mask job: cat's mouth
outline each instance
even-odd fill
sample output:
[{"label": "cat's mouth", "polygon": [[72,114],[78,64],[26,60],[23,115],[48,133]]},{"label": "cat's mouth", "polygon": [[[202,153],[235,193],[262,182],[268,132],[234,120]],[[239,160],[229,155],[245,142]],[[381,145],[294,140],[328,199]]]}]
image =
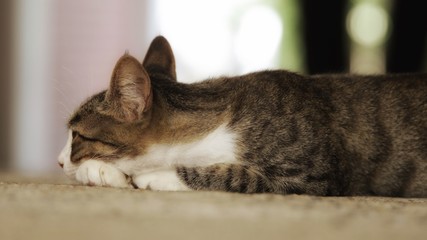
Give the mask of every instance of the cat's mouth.
[{"label": "cat's mouth", "polygon": [[59,165],[62,169],[66,176],[74,180],[76,180],[76,176],[75,175],[77,170],[79,166],[76,166],[71,164],[63,163],[59,163]]}]

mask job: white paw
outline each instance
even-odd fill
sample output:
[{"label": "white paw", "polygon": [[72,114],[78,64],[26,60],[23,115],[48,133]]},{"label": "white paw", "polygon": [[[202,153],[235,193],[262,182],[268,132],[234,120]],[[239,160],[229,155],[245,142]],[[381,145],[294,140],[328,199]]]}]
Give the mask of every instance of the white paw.
[{"label": "white paw", "polygon": [[86,185],[105,186],[115,187],[122,188],[128,188],[132,187],[128,180],[128,177],[122,172],[116,168],[104,162],[95,160],[87,160],[79,166],[76,172],[76,180]]},{"label": "white paw", "polygon": [[133,178],[133,182],[139,187],[137,188],[146,189],[160,191],[187,191],[192,190],[186,186],[179,178],[177,174],[175,169],[164,169],[162,170],[158,170],[145,173],[139,175]]}]

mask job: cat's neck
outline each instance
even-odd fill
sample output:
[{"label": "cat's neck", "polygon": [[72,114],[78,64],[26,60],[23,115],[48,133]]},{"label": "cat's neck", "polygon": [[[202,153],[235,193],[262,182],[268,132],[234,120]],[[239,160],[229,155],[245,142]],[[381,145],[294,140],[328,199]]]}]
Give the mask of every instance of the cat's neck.
[{"label": "cat's neck", "polygon": [[228,101],[225,99],[218,99],[217,93],[220,89],[212,89],[212,86],[209,87],[202,84],[185,84],[174,82],[158,82],[153,85],[153,105],[151,115],[150,128],[158,140],[163,143],[180,142],[190,142],[207,135],[220,126],[228,123],[230,114]]},{"label": "cat's neck", "polygon": [[192,113],[200,112],[223,112],[229,107],[231,99],[225,97],[231,95],[226,93],[233,90],[228,83],[227,79],[216,79],[214,80],[205,81],[197,83],[188,84],[177,82],[161,80],[153,82],[153,89],[159,100],[163,100],[167,107],[169,107],[171,111],[176,111]]}]

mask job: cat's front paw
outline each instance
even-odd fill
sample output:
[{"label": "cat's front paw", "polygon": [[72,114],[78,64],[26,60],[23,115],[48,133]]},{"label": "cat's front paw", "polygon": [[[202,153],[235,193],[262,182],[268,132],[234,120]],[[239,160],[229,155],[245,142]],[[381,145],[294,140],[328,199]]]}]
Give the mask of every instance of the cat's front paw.
[{"label": "cat's front paw", "polygon": [[93,160],[87,160],[79,166],[76,172],[76,180],[86,185],[95,186],[105,186],[123,188],[131,188],[132,186],[130,183],[129,178],[122,172],[116,168],[108,164],[101,161]]},{"label": "cat's front paw", "polygon": [[138,188],[151,190],[162,191],[187,191],[192,190],[186,186],[179,178],[177,174],[175,169],[162,169],[141,174],[133,178],[133,183],[138,186]]}]

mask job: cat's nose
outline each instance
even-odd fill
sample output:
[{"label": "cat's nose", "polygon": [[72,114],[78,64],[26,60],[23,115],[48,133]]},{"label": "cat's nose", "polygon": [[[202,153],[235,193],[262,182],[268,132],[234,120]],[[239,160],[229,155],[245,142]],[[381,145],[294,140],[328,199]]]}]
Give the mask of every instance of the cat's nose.
[{"label": "cat's nose", "polygon": [[58,163],[61,168],[63,168],[64,164],[59,162]]}]

